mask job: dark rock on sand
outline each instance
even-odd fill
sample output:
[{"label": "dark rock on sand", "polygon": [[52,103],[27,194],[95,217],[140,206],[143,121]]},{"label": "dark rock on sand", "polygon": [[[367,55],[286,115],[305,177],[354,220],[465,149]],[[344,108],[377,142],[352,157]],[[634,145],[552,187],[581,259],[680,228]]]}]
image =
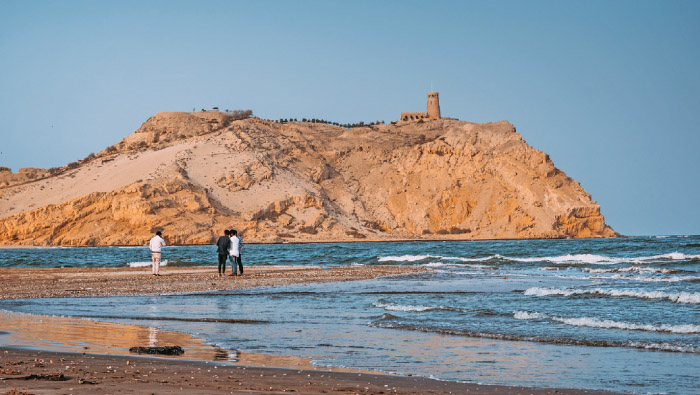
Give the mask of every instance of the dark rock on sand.
[{"label": "dark rock on sand", "polygon": [[1,380],[35,380],[58,381],[65,381],[70,380],[62,373],[49,373],[47,374],[31,374],[26,376],[16,377],[4,378]]},{"label": "dark rock on sand", "polygon": [[142,347],[132,347],[128,350],[133,353],[144,354],[174,355],[180,355],[184,353],[184,350],[179,346],[173,346],[151,347]]}]

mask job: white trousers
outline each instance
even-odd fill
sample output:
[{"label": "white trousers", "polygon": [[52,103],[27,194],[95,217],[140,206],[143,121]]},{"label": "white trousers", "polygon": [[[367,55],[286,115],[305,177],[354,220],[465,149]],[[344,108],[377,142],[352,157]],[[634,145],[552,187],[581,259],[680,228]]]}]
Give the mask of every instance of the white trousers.
[{"label": "white trousers", "polygon": [[155,274],[159,274],[159,268],[161,260],[162,253],[160,252],[152,252],[152,259],[153,263],[152,268],[152,273]]}]

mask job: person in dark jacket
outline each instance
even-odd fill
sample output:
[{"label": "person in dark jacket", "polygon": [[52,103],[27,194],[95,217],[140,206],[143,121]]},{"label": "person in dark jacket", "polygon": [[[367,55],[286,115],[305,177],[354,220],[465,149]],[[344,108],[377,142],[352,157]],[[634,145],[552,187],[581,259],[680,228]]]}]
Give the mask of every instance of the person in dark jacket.
[{"label": "person in dark jacket", "polygon": [[229,230],[226,230],[224,236],[220,236],[216,244],[217,245],[218,263],[218,271],[220,278],[225,272],[226,261],[229,255],[229,250],[231,242]]}]

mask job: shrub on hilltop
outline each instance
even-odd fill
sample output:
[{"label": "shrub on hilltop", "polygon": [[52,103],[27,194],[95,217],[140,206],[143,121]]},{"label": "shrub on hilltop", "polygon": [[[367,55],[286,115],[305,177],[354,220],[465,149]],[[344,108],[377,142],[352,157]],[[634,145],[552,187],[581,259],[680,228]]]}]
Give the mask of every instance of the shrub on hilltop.
[{"label": "shrub on hilltop", "polygon": [[[331,125],[348,129],[358,127],[370,126],[379,125],[384,125],[386,121],[379,121],[379,120],[367,123],[363,121],[358,122],[354,123],[343,123],[328,121],[324,119],[318,119],[314,118],[308,119],[303,117],[301,121],[303,123],[317,123]],[[281,118],[278,120],[270,120],[273,122],[284,124],[294,122],[298,122],[296,118]]]}]

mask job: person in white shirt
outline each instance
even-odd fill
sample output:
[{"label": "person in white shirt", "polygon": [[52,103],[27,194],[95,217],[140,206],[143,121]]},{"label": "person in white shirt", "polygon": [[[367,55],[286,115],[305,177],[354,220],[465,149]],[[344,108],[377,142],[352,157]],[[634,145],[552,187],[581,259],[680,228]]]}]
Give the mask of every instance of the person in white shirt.
[{"label": "person in white shirt", "polygon": [[239,275],[243,275],[242,255],[242,251],[243,245],[242,237],[240,235],[236,235],[234,234],[237,239],[238,239],[239,243],[238,250],[239,248],[239,254],[237,258],[238,267],[240,271]]},{"label": "person in white shirt", "polygon": [[[239,262],[240,248],[240,239],[236,236],[237,230],[230,230],[229,235],[231,242],[229,248],[229,258],[231,262],[232,266],[232,272],[229,276],[237,276],[237,262]],[[242,267],[241,269],[241,275],[242,273]]]},{"label": "person in white shirt", "polygon": [[150,249],[152,253],[152,262],[153,260],[152,268],[152,272],[154,276],[160,276],[159,272],[159,268],[161,260],[161,248],[166,245],[164,240],[160,231],[157,231],[155,236],[150,240],[149,245]]},{"label": "person in white shirt", "polygon": [[238,239],[238,251],[239,253],[236,259],[238,266],[239,271],[240,271],[239,275],[243,275],[242,255],[242,251],[243,245],[242,237],[238,235],[236,230],[233,230],[232,236]]}]

